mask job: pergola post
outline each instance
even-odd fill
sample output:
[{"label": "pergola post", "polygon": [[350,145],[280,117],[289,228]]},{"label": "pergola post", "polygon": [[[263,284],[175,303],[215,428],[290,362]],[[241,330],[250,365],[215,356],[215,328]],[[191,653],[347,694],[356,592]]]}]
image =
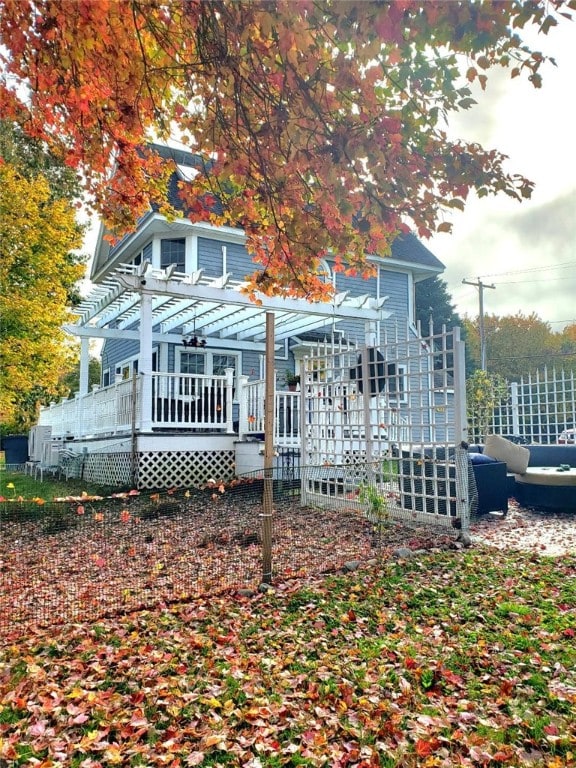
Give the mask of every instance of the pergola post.
[{"label": "pergola post", "polygon": [[82,396],[87,394],[89,389],[89,337],[82,337],[81,340],[80,351],[81,349],[80,360],[79,393]]},{"label": "pergola post", "polygon": [[140,399],[140,431],[145,432],[152,432],[152,402],[153,394],[152,371],[152,294],[142,289],[141,295],[139,336],[140,340],[139,363],[139,372],[141,376]]},{"label": "pergola post", "polygon": [[275,353],[274,334],[274,312],[266,312],[266,350],[265,373],[265,411],[264,480],[262,538],[263,568],[262,581],[266,584],[270,584],[272,580],[272,526],[273,504],[273,474],[274,452],[274,415],[275,393],[275,380],[274,357]]}]

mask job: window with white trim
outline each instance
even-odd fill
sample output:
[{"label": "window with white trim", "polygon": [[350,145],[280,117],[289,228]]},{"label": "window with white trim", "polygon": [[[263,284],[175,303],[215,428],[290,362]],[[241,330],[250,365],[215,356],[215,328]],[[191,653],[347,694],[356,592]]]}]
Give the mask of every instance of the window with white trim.
[{"label": "window with white trim", "polygon": [[[222,354],[208,350],[204,352],[194,351],[178,350],[178,352],[176,364],[180,373],[185,374],[224,376],[226,368],[233,368],[235,378],[240,370],[240,354]],[[181,382],[181,389],[184,389],[186,394],[195,394],[196,384],[195,380]]]},{"label": "window with white trim", "polygon": [[176,270],[180,272],[185,272],[185,238],[179,238],[175,239],[161,239],[160,267],[164,269],[172,265],[176,265]]},{"label": "window with white trim", "polygon": [[192,351],[179,350],[178,360],[177,364],[180,373],[203,375],[207,375],[224,376],[226,368],[232,368],[235,376],[240,370],[240,354],[219,353],[210,350],[202,351]]}]

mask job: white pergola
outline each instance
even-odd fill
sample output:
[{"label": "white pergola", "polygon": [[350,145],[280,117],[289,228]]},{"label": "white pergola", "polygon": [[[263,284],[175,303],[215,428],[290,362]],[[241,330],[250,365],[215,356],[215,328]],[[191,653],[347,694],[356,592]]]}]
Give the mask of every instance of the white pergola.
[{"label": "white pergola", "polygon": [[374,339],[377,333],[377,322],[389,318],[391,314],[383,308],[388,297],[376,299],[366,295],[351,297],[345,292],[336,294],[329,303],[259,295],[256,303],[247,295],[245,283],[232,279],[230,274],[213,277],[204,275],[202,269],[186,275],[172,270],[155,270],[147,263],[141,266],[120,265],[82,301],[74,311],[79,317],[77,323],[65,326],[65,330],[81,339],[80,394],[87,394],[88,387],[89,340],[93,338],[108,339],[129,339],[139,341],[139,370],[144,376],[144,387],[150,385],[152,368],[152,349],[155,342],[178,343],[178,339],[193,334],[210,338],[210,347],[231,350],[252,347],[264,353],[266,338],[266,315],[273,312],[275,329],[274,343],[298,335],[308,330],[323,328],[343,319],[364,320],[366,337]]}]

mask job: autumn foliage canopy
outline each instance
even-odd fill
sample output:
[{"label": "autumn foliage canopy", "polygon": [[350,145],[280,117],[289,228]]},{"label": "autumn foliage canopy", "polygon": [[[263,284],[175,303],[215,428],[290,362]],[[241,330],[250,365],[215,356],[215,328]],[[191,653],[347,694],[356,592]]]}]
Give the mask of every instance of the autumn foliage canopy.
[{"label": "autumn foliage canopy", "polygon": [[71,167],[81,170],[93,205],[119,235],[155,202],[166,214],[165,187],[171,164],[141,149],[148,142],[176,138],[205,161],[203,171],[181,189],[192,218],[244,228],[257,267],[253,284],[262,292],[320,296],[329,289],[315,275],[328,250],[341,259],[340,269],[368,270],[365,254],[386,255],[397,232],[410,228],[424,238],[436,231],[450,231],[449,210],[462,209],[471,190],[482,196],[501,192],[519,199],[531,195],[531,182],[504,169],[505,158],[497,151],[446,137],[445,126],[450,113],[472,107],[471,82],[485,87],[489,69],[496,66],[508,67],[512,77],[526,77],[539,88],[544,57],[520,41],[523,28],[534,25],[545,34],[575,7],[574,0],[487,2],[397,0],[393,2],[286,0],[272,2],[177,0],[4,0],[0,23],[0,85],[1,117],[18,121],[30,135],[48,140]]}]

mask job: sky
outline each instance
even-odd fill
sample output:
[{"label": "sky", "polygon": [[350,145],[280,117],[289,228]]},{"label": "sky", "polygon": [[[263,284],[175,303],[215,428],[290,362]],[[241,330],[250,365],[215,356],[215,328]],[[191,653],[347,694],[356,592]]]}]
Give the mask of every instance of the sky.
[{"label": "sky", "polygon": [[[538,50],[555,57],[558,67],[547,64],[541,69],[544,80],[542,89],[535,89],[524,77],[511,80],[508,70],[489,70],[487,91],[477,91],[477,106],[458,115],[448,128],[452,134],[500,151],[509,156],[506,168],[509,172],[522,174],[536,184],[531,200],[519,203],[503,195],[479,200],[471,196],[464,212],[453,212],[453,234],[439,234],[424,244],[447,266],[443,276],[458,314],[476,317],[479,311],[479,289],[463,284],[462,279],[496,287],[484,290],[484,313],[506,315],[535,313],[556,332],[576,320],[576,142],[575,137],[576,22],[567,22],[545,35],[522,36]],[[85,251],[93,254],[96,228],[92,228],[86,237]]]},{"label": "sky", "polygon": [[479,288],[461,283],[463,279],[496,287],[483,290],[485,314],[510,315],[534,312],[556,332],[576,320],[576,88],[576,23],[568,22],[553,29],[547,36],[537,35],[537,49],[554,57],[559,66],[546,65],[543,69],[543,87],[537,90],[525,80],[511,79],[507,70],[489,71],[487,90],[479,93],[476,106],[460,115],[450,128],[451,132],[465,139],[478,141],[485,148],[494,148],[508,155],[506,170],[524,175],[536,184],[531,200],[519,203],[504,195],[482,199],[470,198],[464,212],[453,215],[453,234],[438,234],[425,244],[445,265],[444,279],[459,314],[475,317],[479,314]]}]

